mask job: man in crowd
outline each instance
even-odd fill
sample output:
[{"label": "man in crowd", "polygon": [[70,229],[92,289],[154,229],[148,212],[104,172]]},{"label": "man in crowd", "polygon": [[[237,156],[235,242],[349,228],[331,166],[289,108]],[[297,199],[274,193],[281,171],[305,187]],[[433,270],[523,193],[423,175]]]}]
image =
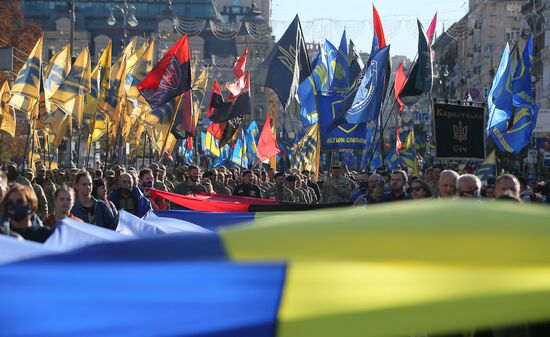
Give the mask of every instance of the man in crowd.
[{"label": "man in crowd", "polygon": [[[455,197],[456,193],[456,183],[459,176],[458,173],[452,170],[445,170],[440,172],[439,177],[437,181],[437,195],[441,198],[451,198]],[[435,173],[434,178],[435,180]],[[435,167],[434,170],[435,172]]]},{"label": "man in crowd", "polygon": [[373,203],[375,203],[377,198],[384,193],[384,178],[379,174],[375,173],[368,177],[367,182],[367,186],[364,191],[364,193],[357,198],[354,202],[355,205],[363,205]]},{"label": "man in crowd", "polygon": [[380,203],[397,201],[408,200],[411,198],[405,191],[405,186],[408,180],[408,176],[406,172],[401,170],[396,170],[391,174],[390,183],[391,192],[383,194],[375,199],[376,203]]},{"label": "man in crowd", "polygon": [[274,186],[266,191],[266,198],[268,199],[286,202],[294,202],[294,196],[291,190],[285,186],[285,174],[279,172],[274,175]]},{"label": "man in crowd", "polygon": [[231,195],[231,192],[229,188],[224,185],[223,180],[223,173],[220,182],[219,177],[220,173],[215,169],[211,169],[213,170],[207,171],[203,174],[203,178],[205,178],[210,179],[213,189],[216,194],[229,195]]},{"label": "man in crowd", "polygon": [[262,198],[262,194],[260,189],[257,185],[253,184],[253,173],[249,170],[245,170],[242,174],[241,180],[241,184],[235,187],[233,195],[237,196],[241,196],[258,198]]},{"label": "man in crowd", "polygon": [[504,197],[507,194],[515,199],[520,200],[520,183],[517,177],[511,174],[505,174],[497,177],[495,184],[495,198],[499,199]]},{"label": "man in crowd", "polygon": [[[34,181],[34,173],[32,169],[26,169],[24,173],[26,179],[31,182],[31,186],[35,193],[37,197],[38,203],[38,208],[36,212],[39,218],[43,219],[48,216],[50,211],[48,203],[46,196],[42,187]],[[51,206],[51,210],[53,210],[53,203],[49,206]]]},{"label": "man in crowd", "polygon": [[124,210],[138,217],[142,217],[152,209],[151,203],[142,193],[137,186],[134,186],[132,176],[128,173],[121,173],[118,180],[118,188],[111,192],[108,199],[116,206],[117,210]]},{"label": "man in crowd", "polygon": [[206,193],[207,189],[199,183],[200,177],[200,172],[198,166],[192,165],[188,167],[186,180],[182,183],[178,184],[175,188],[174,193],[184,195],[200,193]]},{"label": "man in crowd", "polygon": [[34,181],[43,188],[48,204],[49,208],[53,210],[54,204],[54,194],[57,188],[54,182],[47,175],[45,167],[42,165],[38,165],[36,172],[36,176]]},{"label": "man in crowd", "polygon": [[355,185],[350,179],[345,176],[346,167],[340,162],[334,162],[331,166],[331,175],[332,177],[328,180],[323,182],[322,191],[322,203],[331,203],[346,202],[351,201],[351,194],[355,187]]},{"label": "man in crowd", "polygon": [[295,203],[309,203],[309,202],[306,195],[303,190],[297,188],[297,177],[293,174],[289,174],[285,179],[286,183],[286,187],[292,192],[294,199]]},{"label": "man in crowd", "polygon": [[480,179],[476,176],[472,174],[463,174],[459,176],[456,182],[456,196],[464,198],[481,198],[481,190],[482,184]]}]

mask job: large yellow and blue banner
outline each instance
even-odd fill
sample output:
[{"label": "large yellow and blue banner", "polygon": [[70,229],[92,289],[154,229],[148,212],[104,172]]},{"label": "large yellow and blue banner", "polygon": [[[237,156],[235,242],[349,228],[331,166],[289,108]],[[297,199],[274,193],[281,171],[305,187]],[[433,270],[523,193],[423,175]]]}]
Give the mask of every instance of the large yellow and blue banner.
[{"label": "large yellow and blue banner", "polygon": [[320,132],[321,140],[321,147],[323,151],[359,150],[364,150],[366,142],[366,123],[354,124],[344,123],[330,130],[330,127],[337,115],[343,109],[341,108],[344,98],[335,93],[324,95],[318,95]]},{"label": "large yellow and blue banner", "polygon": [[[10,287],[0,287],[0,324],[4,335],[71,335],[86,336],[105,335],[128,336],[159,335],[198,336],[311,337],[400,336],[444,334],[468,330],[544,321],[550,319],[550,252],[547,248],[550,232],[547,223],[549,211],[541,206],[493,202],[434,200],[301,213],[299,222],[293,212],[254,218],[253,224],[227,226],[211,231],[111,240],[59,254],[47,255],[29,260],[0,266],[0,283]],[[23,324],[29,317],[33,317],[33,324]],[[0,245],[6,240],[18,240],[0,237]]]}]

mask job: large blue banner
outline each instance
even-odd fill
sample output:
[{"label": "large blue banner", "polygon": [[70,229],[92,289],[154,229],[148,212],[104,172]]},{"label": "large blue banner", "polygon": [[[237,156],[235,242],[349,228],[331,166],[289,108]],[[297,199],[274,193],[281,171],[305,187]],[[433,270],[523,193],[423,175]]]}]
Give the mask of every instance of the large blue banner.
[{"label": "large blue banner", "polygon": [[322,151],[360,150],[364,150],[366,142],[366,123],[354,124],[345,123],[329,131],[327,130],[340,111],[340,107],[344,97],[334,93],[327,95],[318,95],[319,120],[321,133],[321,147]]}]

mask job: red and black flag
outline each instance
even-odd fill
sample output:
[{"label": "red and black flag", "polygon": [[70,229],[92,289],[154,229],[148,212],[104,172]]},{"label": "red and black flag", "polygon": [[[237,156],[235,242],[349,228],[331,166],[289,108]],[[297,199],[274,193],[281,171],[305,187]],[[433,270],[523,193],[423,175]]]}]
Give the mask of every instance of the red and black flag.
[{"label": "red and black flag", "polygon": [[190,56],[187,33],[176,42],[168,52],[138,86],[138,89],[153,109],[158,107],[168,102],[187,91],[190,91],[192,86],[190,62]]},{"label": "red and black flag", "polygon": [[177,139],[184,139],[195,135],[195,127],[193,115],[192,91],[187,91],[182,94],[182,98],[175,117],[174,123],[172,127],[171,132]]},{"label": "red and black flag", "polygon": [[228,120],[243,116],[251,113],[250,92],[250,86],[249,73],[246,73],[240,78],[226,86],[231,91],[230,101],[225,101],[218,84],[215,80],[213,87],[210,105],[207,116],[210,120],[216,123],[226,122]]},{"label": "red and black flag", "polygon": [[223,130],[222,136],[219,143],[219,147],[221,148],[227,144],[228,144],[231,139],[232,139],[242,123],[242,117],[238,117],[230,120],[226,123],[225,124],[224,122],[225,126]]}]

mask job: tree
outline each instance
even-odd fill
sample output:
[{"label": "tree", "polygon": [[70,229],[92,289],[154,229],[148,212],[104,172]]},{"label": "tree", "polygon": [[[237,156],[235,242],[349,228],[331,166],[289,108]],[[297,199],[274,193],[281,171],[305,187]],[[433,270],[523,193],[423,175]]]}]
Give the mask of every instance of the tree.
[{"label": "tree", "polygon": [[[13,72],[16,74],[24,64],[28,56],[42,32],[42,28],[35,23],[29,22],[25,22],[18,0],[0,0],[0,35],[0,46],[13,46],[15,55]],[[17,119],[16,137],[12,137],[0,130],[0,162],[5,163],[17,158],[21,158],[24,154],[25,142],[27,131],[26,123],[20,118]],[[12,83],[15,78],[14,74],[6,72],[0,72],[0,85],[7,80]]]}]

